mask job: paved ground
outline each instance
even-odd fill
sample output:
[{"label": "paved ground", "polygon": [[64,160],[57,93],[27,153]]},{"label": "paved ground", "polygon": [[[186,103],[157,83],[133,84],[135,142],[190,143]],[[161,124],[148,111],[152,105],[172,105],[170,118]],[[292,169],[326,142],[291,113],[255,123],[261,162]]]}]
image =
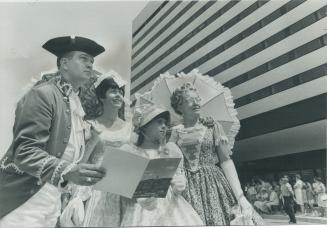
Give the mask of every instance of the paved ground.
[{"label": "paved ground", "polygon": [[[297,220],[297,225],[320,225],[327,224],[327,218],[317,217],[312,217],[300,215],[297,214],[296,216]],[[263,217],[267,225],[291,225],[287,222],[289,222],[288,216],[287,216],[284,214],[277,214],[273,215],[263,215]]]},{"label": "paved ground", "polygon": [[[268,225],[276,225],[274,226],[283,225],[289,225],[288,220],[286,219],[264,219],[264,220],[267,226]],[[299,221],[298,220],[297,225],[311,225],[314,223],[302,222],[304,221]],[[317,225],[319,225],[318,223]]]}]

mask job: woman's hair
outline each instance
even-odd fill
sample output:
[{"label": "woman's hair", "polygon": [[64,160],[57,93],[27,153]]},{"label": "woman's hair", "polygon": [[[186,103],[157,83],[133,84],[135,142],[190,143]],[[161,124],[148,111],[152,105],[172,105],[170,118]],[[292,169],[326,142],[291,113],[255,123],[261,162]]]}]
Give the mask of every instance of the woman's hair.
[{"label": "woman's hair", "polygon": [[[106,78],[100,83],[98,87],[95,88],[95,93],[102,108],[101,112],[101,116],[103,112],[103,104],[101,100],[106,98],[106,94],[109,89],[119,89],[123,96],[125,95],[125,91],[124,87],[120,88],[118,86],[116,82],[111,78]],[[121,119],[125,120],[125,112],[124,108],[125,104],[124,102],[122,106],[119,110],[118,115]]]},{"label": "woman's hair", "polygon": [[136,146],[140,146],[144,141],[145,138],[143,133],[144,133],[145,130],[147,126],[153,122],[153,121],[157,119],[162,118],[166,119],[167,123],[167,126],[169,126],[170,119],[169,114],[168,112],[164,112],[156,116],[149,122],[143,126],[137,129],[138,139],[137,138]]},{"label": "woman's hair", "polygon": [[171,96],[170,101],[171,101],[171,105],[176,113],[180,115],[182,115],[181,111],[177,108],[182,104],[184,97],[183,98],[185,91],[185,90],[179,88],[175,90]]},{"label": "woman's hair", "polygon": [[188,91],[194,91],[199,95],[197,92],[197,90],[190,82],[186,82],[188,83],[185,83],[180,87],[174,90],[174,91],[170,98],[171,104],[171,105],[176,113],[180,115],[182,115],[182,113],[179,109],[179,106],[183,103],[185,95],[186,95]]}]

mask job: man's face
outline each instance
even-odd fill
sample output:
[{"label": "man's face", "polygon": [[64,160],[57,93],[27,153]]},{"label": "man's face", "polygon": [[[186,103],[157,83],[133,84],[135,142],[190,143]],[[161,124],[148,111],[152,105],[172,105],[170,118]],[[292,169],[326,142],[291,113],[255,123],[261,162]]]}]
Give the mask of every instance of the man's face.
[{"label": "man's face", "polygon": [[86,81],[92,76],[92,72],[93,64],[94,60],[93,57],[88,54],[84,52],[78,51],[74,51],[71,58],[67,58],[67,59],[64,66],[67,73],[73,81]]}]

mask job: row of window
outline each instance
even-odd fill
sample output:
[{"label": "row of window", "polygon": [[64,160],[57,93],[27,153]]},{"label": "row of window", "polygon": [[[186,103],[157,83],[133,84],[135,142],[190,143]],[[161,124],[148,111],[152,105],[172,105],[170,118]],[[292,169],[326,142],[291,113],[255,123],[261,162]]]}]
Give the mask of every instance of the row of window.
[{"label": "row of window", "polygon": [[[253,4],[231,19],[204,39],[194,45],[194,47],[188,50],[169,63],[169,64],[158,72],[164,72],[172,67],[192,53],[194,48],[200,48],[213,39],[237,23],[242,19],[249,15],[268,1],[258,1]],[[164,58],[173,52],[179,47],[205,28],[204,23],[209,24],[216,20],[220,16],[225,13],[235,5],[235,0],[227,4],[221,9],[217,11],[214,15],[209,18],[201,25],[196,28],[191,32],[184,37],[174,45],[157,58],[147,66],[143,68],[140,72],[133,76],[131,80],[133,82],[151,68],[158,63]],[[154,77],[159,74],[157,72]]]},{"label": "row of window", "polygon": [[133,48],[135,46],[147,35],[165,18],[180,4],[181,4],[182,1],[176,1],[160,18],[145,32],[134,42],[132,44]]},{"label": "row of window", "polygon": [[[282,12],[285,13],[285,9],[291,10],[302,3],[306,0],[298,0],[296,1],[291,1],[281,7],[262,19],[257,22],[221,45],[216,48],[204,56],[189,65],[182,70],[184,72],[188,72],[197,67],[201,65],[205,62],[221,53],[244,39],[265,26],[277,19],[282,15]],[[227,69],[226,66],[230,67],[255,54],[270,46],[286,37],[279,37],[282,32],[274,34],[271,38],[266,39],[266,41],[258,44],[244,52],[232,59],[218,66],[212,70],[209,75],[215,75],[220,72]],[[281,39],[275,39],[278,37]],[[275,42],[270,42],[272,40]]]},{"label": "row of window", "polygon": [[[217,66],[213,69],[207,72],[208,75],[214,76],[222,72],[248,58],[275,44],[276,43],[301,30],[311,25],[326,16],[325,12],[327,11],[327,6],[324,7],[300,20],[268,38],[243,52],[229,60]],[[187,67],[182,71],[187,72],[194,68]]]},{"label": "row of window", "polygon": [[301,73],[272,85],[259,90],[239,98],[234,101],[235,105],[235,108],[237,108],[248,104],[259,100],[272,95],[286,90],[316,79],[327,75],[327,63],[326,63]]},{"label": "row of window", "polygon": [[[132,94],[157,77],[161,73],[167,71],[197,49],[199,42],[192,49],[188,50],[180,56],[158,71],[132,90]],[[275,19],[277,15],[286,14],[287,10],[291,10],[300,4],[304,3],[304,0],[298,0],[294,1],[290,1],[280,8],[260,21],[258,24],[265,26],[269,21],[269,23]],[[287,34],[294,33],[298,28],[298,24],[301,24],[301,27],[306,27],[308,23],[311,23],[312,19],[318,20],[325,16],[323,8],[305,18],[302,23],[296,23],[285,30]],[[268,47],[268,44],[270,47],[274,41],[275,43],[281,33],[273,37],[273,39],[267,39],[266,41],[259,44],[248,50],[248,52],[242,53],[241,59],[243,59],[252,55]],[[132,78],[132,82],[136,80],[140,76],[147,71],[147,67]],[[253,29],[251,27],[243,31],[242,35],[238,35],[237,38],[243,37]],[[265,72],[264,67],[260,66],[255,69],[256,73]],[[241,81],[242,84],[242,76],[241,79],[237,78],[228,85],[228,87],[232,87],[230,84],[239,83],[236,81]],[[208,61],[210,58],[214,57],[211,51],[211,55],[207,57],[204,61]],[[227,48],[230,44],[226,45],[224,46],[220,46],[220,50]],[[208,37],[201,42],[205,43],[209,42]],[[233,62],[227,64],[236,64],[237,62],[234,58]],[[205,74],[213,75],[213,72],[208,72]],[[158,62],[165,56],[160,56]],[[199,65],[193,65],[193,68],[195,68]],[[225,62],[225,67],[228,66]],[[284,56],[280,57],[281,60]],[[277,14],[274,12],[280,12]],[[153,66],[149,66],[150,69]],[[203,61],[203,59],[200,60]],[[156,64],[156,62],[153,63]]]},{"label": "row of window", "polygon": [[169,1],[163,1],[163,3],[148,17],[145,21],[132,35],[132,37],[134,37],[149,23],[160,11]]},{"label": "row of window", "polygon": [[225,86],[231,88],[250,80],[278,67],[303,56],[316,50],[325,46],[326,46],[327,42],[327,34],[325,34],[307,43],[288,52],[257,67],[251,70],[240,75],[235,78],[224,83]]},{"label": "row of window", "polygon": [[[143,62],[151,55],[157,50],[170,40],[178,33],[184,28],[189,25],[189,24],[203,13],[215,3],[215,1],[209,1],[189,18],[184,22],[176,29],[158,44],[143,57],[137,62],[132,66],[132,70],[134,69]],[[132,55],[132,58],[134,58],[153,42],[160,35],[179,18],[183,16],[187,10],[188,11],[196,2],[192,1],[185,7],[173,18],[158,32],[153,36],[136,52]]]}]

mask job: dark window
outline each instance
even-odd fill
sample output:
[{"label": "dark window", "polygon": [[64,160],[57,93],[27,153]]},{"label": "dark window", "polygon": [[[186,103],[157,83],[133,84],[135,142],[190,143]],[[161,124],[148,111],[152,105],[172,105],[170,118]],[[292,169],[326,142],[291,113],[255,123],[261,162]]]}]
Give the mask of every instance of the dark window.
[{"label": "dark window", "polygon": [[[145,36],[149,34],[157,25],[173,11],[182,1],[178,1],[174,3],[160,18],[149,28],[147,29],[149,30],[145,31],[143,35],[138,38],[134,43],[133,41],[133,46],[136,46],[139,42],[145,38]],[[133,58],[138,55],[136,53],[132,56]]]},{"label": "dark window", "polygon": [[136,36],[145,26],[147,24],[152,20],[154,16],[158,14],[159,12],[169,1],[164,1],[152,15],[137,29],[132,35],[132,37]]},{"label": "dark window", "polygon": [[[316,79],[327,75],[327,63],[311,69],[306,71],[284,80],[276,83],[272,85],[259,90],[239,98],[235,100],[235,108],[240,107],[250,103],[280,92],[281,92],[299,85]],[[236,78],[225,83],[224,85],[230,88],[235,86],[240,83],[243,78],[244,81],[244,74],[238,81]]]}]

